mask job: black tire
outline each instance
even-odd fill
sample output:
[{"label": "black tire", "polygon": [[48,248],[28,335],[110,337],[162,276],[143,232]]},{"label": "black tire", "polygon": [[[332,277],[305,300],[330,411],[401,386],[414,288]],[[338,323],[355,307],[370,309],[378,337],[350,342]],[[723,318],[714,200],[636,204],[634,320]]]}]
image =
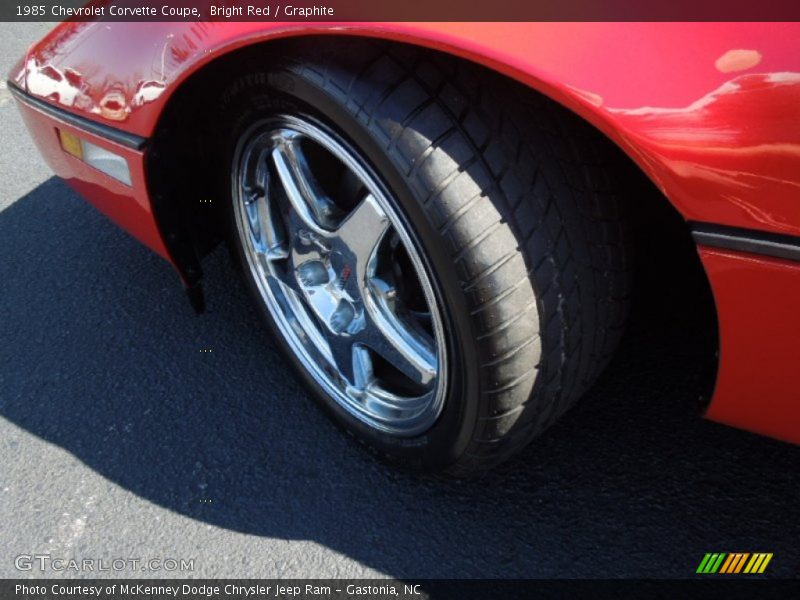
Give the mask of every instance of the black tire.
[{"label": "black tire", "polygon": [[311,116],[328,125],[362,153],[382,179],[414,232],[436,283],[449,334],[450,382],[443,412],[433,427],[415,438],[396,438],[368,427],[341,409],[306,374],[284,342],[287,356],[318,399],[338,423],[381,454],[412,469],[464,476],[489,469],[516,453],[566,411],[592,384],[618,344],[626,315],[629,292],[629,272],[621,211],[602,159],[603,147],[593,130],[553,102],[465,62],[411,47],[363,40],[317,40],[312,55],[289,52],[266,67],[250,64],[226,87],[220,109],[228,150],[224,168],[230,169],[235,143],[250,124],[271,114],[293,112]]}]

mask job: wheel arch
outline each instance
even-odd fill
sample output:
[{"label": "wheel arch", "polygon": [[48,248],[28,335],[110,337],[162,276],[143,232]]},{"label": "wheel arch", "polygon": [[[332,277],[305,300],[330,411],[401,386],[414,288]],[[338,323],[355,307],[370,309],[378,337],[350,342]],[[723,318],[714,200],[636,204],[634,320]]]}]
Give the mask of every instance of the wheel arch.
[{"label": "wheel arch", "polygon": [[[257,56],[261,58],[281,56],[290,45],[293,51],[313,46],[313,41],[321,36],[345,40],[349,37],[364,37],[420,46],[434,52],[442,52],[499,74],[514,81],[530,93],[543,95],[567,108],[576,118],[588,122],[619,159],[620,166],[630,178],[631,189],[625,191],[641,199],[630,218],[637,223],[638,237],[646,239],[644,252],[649,254],[672,253],[667,260],[661,255],[655,259],[660,267],[669,266],[670,276],[681,278],[687,275],[706,292],[710,288],[690,235],[685,217],[669,198],[658,174],[658,165],[647,152],[636,144],[636,138],[619,130],[590,95],[568,90],[558,84],[500,63],[487,56],[454,46],[444,45],[426,38],[410,39],[406,36],[384,36],[371,30],[308,32],[296,31],[232,41],[225,47],[205,55],[170,86],[170,91],[153,133],[148,159],[148,171],[153,190],[153,208],[166,243],[185,282],[193,292],[196,307],[203,304],[199,283],[202,276],[201,258],[222,240],[222,234],[212,225],[222,220],[213,203],[199,203],[196,198],[176,203],[169,179],[174,179],[182,165],[163,162],[177,129],[181,145],[203,151],[202,129],[195,128],[197,111],[202,111],[206,105],[196,99],[210,100],[223,79],[242,62]],[[646,294],[658,293],[648,281]],[[655,229],[660,231],[657,243],[651,234]],[[716,315],[711,314],[712,326],[716,330]],[[187,135],[200,136],[192,141],[185,139]],[[714,309],[709,290],[709,304],[712,313]],[[197,188],[195,196],[203,193]]]},{"label": "wheel arch", "polygon": [[[175,101],[187,87],[207,79],[209,72],[230,61],[235,63],[237,56],[254,52],[267,56],[282,43],[291,42],[312,43],[315,38],[368,38],[412,45],[447,54],[498,73],[562,105],[578,117],[588,122],[621,150],[647,176],[679,213],[683,214],[681,203],[672,197],[664,182],[658,161],[639,140],[635,132],[629,130],[614,118],[614,112],[606,109],[597,95],[570,85],[561,80],[558,74],[535,68],[536,60],[518,65],[500,58],[486,46],[469,42],[466,36],[442,35],[413,25],[407,28],[376,27],[370,24],[358,24],[345,27],[298,27],[258,30],[249,34],[222,38],[188,57],[166,86],[158,99],[159,110],[152,122],[152,135],[158,134]],[[206,88],[205,93],[213,94],[213,90]]]}]

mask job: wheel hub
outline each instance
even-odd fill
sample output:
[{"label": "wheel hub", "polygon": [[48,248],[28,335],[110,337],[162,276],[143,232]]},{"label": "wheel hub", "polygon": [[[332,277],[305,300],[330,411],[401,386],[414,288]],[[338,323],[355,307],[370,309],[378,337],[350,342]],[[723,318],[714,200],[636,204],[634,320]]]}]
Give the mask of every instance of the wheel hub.
[{"label": "wheel hub", "polygon": [[[314,244],[311,250],[305,253],[297,252],[295,276],[306,301],[319,321],[335,336],[350,336],[363,330],[366,325],[362,292],[353,274],[353,267],[347,260],[341,251],[335,249],[337,240],[332,240],[331,248],[326,248],[323,243]],[[296,238],[302,250],[308,250],[308,237],[303,235],[304,229]]]}]

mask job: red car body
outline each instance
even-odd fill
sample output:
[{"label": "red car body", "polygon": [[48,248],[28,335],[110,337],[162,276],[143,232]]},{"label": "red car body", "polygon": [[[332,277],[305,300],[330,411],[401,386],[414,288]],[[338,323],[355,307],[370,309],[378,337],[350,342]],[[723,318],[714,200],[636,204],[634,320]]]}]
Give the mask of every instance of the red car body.
[{"label": "red car body", "polygon": [[[715,297],[720,336],[719,365],[715,393],[707,411],[708,418],[800,444],[800,395],[796,370],[800,363],[800,90],[800,23],[731,23],[404,23],[172,23],[63,23],[33,47],[10,75],[10,83],[18,88],[22,113],[39,147],[57,174],[132,235],[174,264],[153,213],[145,165],[146,139],[153,135],[170,98],[188,78],[222,55],[247,46],[290,36],[371,36],[406,42],[448,52],[496,70],[552,98],[592,123],[627,153],[693,227],[700,255]],[[131,186],[109,178],[62,151],[54,127],[58,126],[125,157],[131,172]],[[113,128],[118,134],[112,141],[86,123]]]}]

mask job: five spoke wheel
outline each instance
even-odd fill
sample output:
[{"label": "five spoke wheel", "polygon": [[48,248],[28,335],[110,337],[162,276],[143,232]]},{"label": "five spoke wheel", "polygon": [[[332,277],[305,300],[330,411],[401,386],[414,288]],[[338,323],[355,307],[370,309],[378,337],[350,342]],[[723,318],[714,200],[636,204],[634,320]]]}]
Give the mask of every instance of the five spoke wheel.
[{"label": "five spoke wheel", "polygon": [[236,226],[250,268],[270,315],[300,363],[335,402],[362,421],[388,434],[415,436],[431,427],[442,410],[446,371],[443,326],[432,285],[412,236],[369,167],[345,142],[310,120],[284,115],[259,124],[245,136],[237,151],[234,189]]}]

